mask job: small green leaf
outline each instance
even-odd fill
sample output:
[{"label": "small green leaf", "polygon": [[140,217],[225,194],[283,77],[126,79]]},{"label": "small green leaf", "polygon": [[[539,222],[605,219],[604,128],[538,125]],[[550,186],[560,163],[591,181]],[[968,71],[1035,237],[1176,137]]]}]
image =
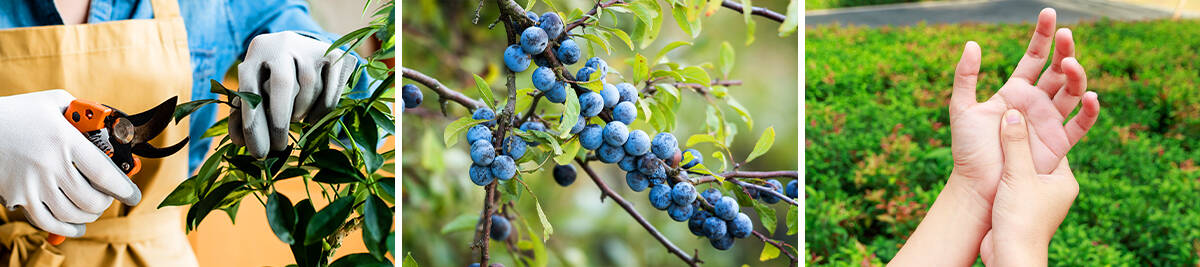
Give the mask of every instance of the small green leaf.
[{"label": "small green leaf", "polygon": [[495,110],[495,101],[492,90],[486,81],[481,77],[474,73],[474,78],[476,87],[484,101],[491,109]]},{"label": "small green leaf", "polygon": [[177,105],[173,115],[175,123],[177,123],[189,115],[193,113],[205,105],[215,103],[220,103],[220,100],[212,99],[202,99],[183,103]]},{"label": "small green leaf", "polygon": [[799,19],[799,8],[800,4],[795,0],[791,0],[788,5],[786,18],[779,28],[779,36],[784,37],[788,36],[792,34],[798,29]]},{"label": "small green leaf", "polygon": [[[246,92],[234,92],[234,94],[238,96],[239,99],[243,100],[245,104],[248,104],[250,109],[257,108],[262,101],[262,96],[254,93]],[[241,108],[247,108],[246,106]]]},{"label": "small green leaf", "polygon": [[643,56],[640,53],[635,55],[633,62],[633,71],[634,83],[639,83],[643,81],[647,81],[649,78],[649,72],[650,68],[648,60]]},{"label": "small green leaf", "polygon": [[232,181],[228,181],[220,185],[215,189],[207,194],[198,202],[189,209],[187,216],[188,221],[187,230],[195,229],[202,221],[213,209],[217,208],[220,203],[227,196],[234,191],[242,188],[246,183],[243,181],[232,180]]},{"label": "small green leaf", "polygon": [[342,183],[360,181],[366,181],[365,177],[357,170],[346,155],[340,151],[330,149],[326,149],[317,152],[312,155],[312,159],[311,166],[315,166],[320,169],[313,179],[313,181],[329,183]]},{"label": "small green leaf", "polygon": [[464,116],[446,126],[444,133],[443,140],[447,148],[452,147],[464,136],[469,128],[487,120],[477,120],[473,119],[469,116]]},{"label": "small green leaf", "polygon": [[[747,20],[745,29],[746,33],[746,40],[745,45],[748,46],[754,42],[755,40],[756,22],[752,20]],[[749,14],[751,13],[747,13],[745,14]]]},{"label": "small green leaf", "polygon": [[753,129],[753,120],[750,114],[745,107],[740,104],[736,99],[730,97],[726,99],[726,104],[732,108],[740,115],[742,119],[746,124],[748,129]]},{"label": "small green leaf", "polygon": [[336,200],[313,215],[306,226],[304,241],[305,245],[313,244],[325,238],[342,226],[353,209],[351,207],[354,203],[355,199],[352,197],[341,197]]},{"label": "small green leaf", "polygon": [[234,93],[217,80],[213,79],[210,79],[210,92],[226,96],[227,97],[229,97]]},{"label": "small green leaf", "polygon": [[786,220],[787,220],[787,226],[788,228],[787,235],[794,235],[798,233],[798,215],[799,213],[798,206],[793,205],[789,207],[789,208]]},{"label": "small green leaf", "polygon": [[566,89],[566,100],[563,107],[563,114],[560,118],[560,123],[556,129],[560,133],[559,138],[566,138],[571,135],[570,131],[578,122],[580,118],[580,104],[578,98],[573,90],[569,89]]},{"label": "small green leaf", "polygon": [[629,47],[631,51],[635,48],[633,43],[628,34],[624,31],[620,29],[619,29],[614,28],[609,30],[610,33],[615,36],[622,41]]},{"label": "small green leaf", "polygon": [[653,61],[650,62],[650,64],[658,64],[662,58],[666,56],[666,54],[675,49],[679,47],[687,45],[688,46],[692,45],[692,43],[684,41],[675,41],[663,47],[656,55]]},{"label": "small green leaf", "polygon": [[778,248],[771,244],[764,242],[763,244],[764,246],[760,255],[759,261],[765,261],[777,258],[780,254],[780,250]]},{"label": "small green leaf", "polygon": [[563,154],[558,155],[553,158],[556,163],[560,165],[566,165],[571,163],[578,154],[581,146],[577,138],[571,140],[563,146]]},{"label": "small green leaf", "polygon": [[406,256],[402,265],[400,266],[405,267],[419,267],[417,261],[412,257],[411,252],[406,255]]},{"label": "small green leaf", "polygon": [[611,51],[607,43],[607,41],[600,37],[594,34],[583,34],[581,36],[590,42],[603,48],[607,55],[611,55]]},{"label": "small green leaf", "polygon": [[268,200],[265,207],[267,220],[271,229],[279,239],[281,241],[287,244],[293,244],[295,240],[291,232],[296,223],[296,217],[294,208],[290,200],[284,195],[274,192],[268,196]]},{"label": "small green leaf", "polygon": [[358,253],[346,255],[336,260],[327,267],[390,267],[395,265],[393,263],[383,262],[377,259],[370,254],[364,253]]},{"label": "small green leaf", "polygon": [[720,144],[712,135],[704,134],[696,134],[689,137],[686,143],[686,147],[691,147],[697,144],[704,143],[709,143]]},{"label": "small green leaf", "polygon": [[718,62],[718,65],[723,73],[724,77],[728,77],[733,68],[735,60],[735,53],[731,45],[727,42],[722,42],[721,46],[720,55]]},{"label": "small green leaf", "polygon": [[199,180],[196,176],[192,176],[181,183],[159,204],[157,208],[161,208],[167,206],[176,206],[189,205],[195,203],[199,200],[197,196],[197,190]]},{"label": "small green leaf", "polygon": [[366,198],[363,208],[364,217],[363,226],[363,240],[371,255],[380,260],[385,260],[386,248],[386,244],[383,244],[386,238],[387,234],[391,231],[393,219],[393,209],[386,204],[383,200],[373,195]]},{"label": "small green leaf", "polygon": [[456,232],[465,231],[473,229],[478,219],[477,215],[464,214],[460,215],[443,226],[440,231],[440,234],[444,235]]},{"label": "small green leaf", "polygon": [[749,162],[758,157],[766,153],[770,149],[774,142],[775,137],[775,133],[773,126],[767,128],[767,129],[758,140],[754,148],[750,154],[747,158],[745,162]]},{"label": "small green leaf", "polygon": [[755,209],[759,216],[762,226],[767,229],[772,236],[776,227],[776,220],[775,210],[766,205],[761,202],[755,201],[751,201]]},{"label": "small green leaf", "polygon": [[543,229],[543,233],[542,242],[546,241],[554,231],[553,226],[549,223],[548,218],[545,214],[536,194],[532,192],[530,188],[524,182],[518,179],[525,189],[533,198],[535,202],[535,206],[537,211],[539,220]]},{"label": "small green leaf", "polygon": [[228,116],[216,122],[216,123],[208,129],[205,132],[200,138],[206,138],[220,136],[228,134]]},{"label": "small green leaf", "polygon": [[708,73],[701,68],[694,66],[690,66],[678,71],[684,78],[686,82],[699,84],[705,86],[709,86],[711,83],[711,79]]}]

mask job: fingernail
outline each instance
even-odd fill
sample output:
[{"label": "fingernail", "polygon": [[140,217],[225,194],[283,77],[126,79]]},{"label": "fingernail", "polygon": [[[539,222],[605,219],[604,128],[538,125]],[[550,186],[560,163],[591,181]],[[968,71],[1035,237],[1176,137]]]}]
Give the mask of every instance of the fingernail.
[{"label": "fingernail", "polygon": [[1020,114],[1017,112],[1008,112],[1010,113],[1006,115],[1006,119],[1005,119],[1007,124],[1016,124],[1020,122]]}]

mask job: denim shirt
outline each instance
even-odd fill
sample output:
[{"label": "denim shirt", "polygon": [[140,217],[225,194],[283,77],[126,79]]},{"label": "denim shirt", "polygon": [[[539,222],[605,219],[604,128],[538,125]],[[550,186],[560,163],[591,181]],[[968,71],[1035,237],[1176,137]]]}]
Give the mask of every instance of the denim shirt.
[{"label": "denim shirt", "polygon": [[[256,0],[252,1],[232,0],[205,0],[201,1],[179,1],[180,11],[185,23],[193,73],[192,100],[217,98],[217,94],[210,92],[210,79],[222,81],[228,69],[243,56],[252,38],[260,34],[287,31],[292,31],[332,44],[339,36],[324,31],[309,14],[307,2],[302,0]],[[55,25],[62,25],[63,21],[51,0],[1,0],[0,5],[0,29]],[[87,19],[87,23],[134,19],[148,19],[153,17],[150,0],[91,0],[90,8]],[[206,130],[215,123],[217,109],[216,105],[207,105],[190,115],[190,139],[188,157],[189,174],[203,162],[205,155],[211,146],[212,138],[200,138]],[[366,91],[367,75],[362,74],[354,91]]]}]

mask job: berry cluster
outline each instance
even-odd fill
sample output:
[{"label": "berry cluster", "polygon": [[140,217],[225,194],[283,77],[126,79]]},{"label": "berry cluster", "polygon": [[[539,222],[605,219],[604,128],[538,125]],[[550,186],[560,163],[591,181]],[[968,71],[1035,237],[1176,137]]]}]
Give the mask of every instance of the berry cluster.
[{"label": "berry cluster", "polygon": [[[468,171],[471,181],[477,185],[482,186],[488,185],[495,179],[508,180],[515,176],[517,168],[516,163],[525,153],[528,144],[522,138],[515,136],[507,136],[503,141],[499,151],[493,144],[493,138],[492,127],[496,127],[495,114],[489,107],[480,107],[473,112],[472,118],[485,121],[469,128],[466,134],[467,143],[470,144],[470,156],[473,162]],[[521,129],[527,129],[523,125]]]}]

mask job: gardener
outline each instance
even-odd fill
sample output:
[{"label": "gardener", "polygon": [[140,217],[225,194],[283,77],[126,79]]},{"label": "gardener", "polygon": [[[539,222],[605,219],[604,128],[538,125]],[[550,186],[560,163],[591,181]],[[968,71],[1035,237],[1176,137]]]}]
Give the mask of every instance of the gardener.
[{"label": "gardener", "polygon": [[[242,109],[231,116],[229,131],[234,143],[243,144],[256,157],[286,147],[288,122],[318,118],[335,104],[357,62],[355,57],[340,58],[342,51],[324,52],[336,36],[323,32],[309,15],[304,0],[232,1],[188,1],[160,0],[16,0],[0,2],[0,126],[0,200],[9,211],[0,213],[0,257],[8,266],[197,266],[197,261],[183,231],[181,207],[156,209],[156,205],[202,161],[211,141],[200,137],[214,122],[217,108],[209,106],[191,115],[190,126],[170,126],[152,143],[157,146],[192,136],[188,155],[142,160],[141,172],[127,178],[105,155],[72,127],[62,115],[69,102],[79,97],[128,111],[142,111],[175,95],[183,100],[215,98],[209,91],[209,79],[221,80],[227,68],[241,58],[238,73],[240,90],[262,95],[265,101],[256,109]],[[56,247],[45,241],[48,232],[71,237]]]}]

